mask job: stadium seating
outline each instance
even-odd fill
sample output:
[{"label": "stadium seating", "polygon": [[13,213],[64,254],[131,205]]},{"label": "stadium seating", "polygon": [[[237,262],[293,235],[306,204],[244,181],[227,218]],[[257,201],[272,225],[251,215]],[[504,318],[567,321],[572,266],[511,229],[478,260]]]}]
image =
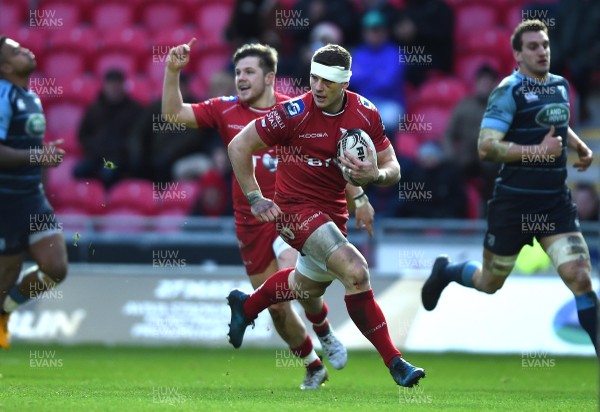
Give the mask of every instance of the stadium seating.
[{"label": "stadium seating", "polygon": [[64,83],[69,80],[75,78],[80,77],[86,72],[86,57],[84,53],[76,49],[65,50],[58,50],[47,55],[44,60],[43,71],[47,77],[55,79],[60,83]]},{"label": "stadium seating", "polygon": [[469,3],[462,5],[458,5],[455,11],[455,38],[459,41],[467,35],[472,35],[477,36],[479,31],[483,30],[490,27],[495,27],[498,23],[497,15],[495,7],[486,3],[481,2],[479,3]]},{"label": "stadium seating", "polygon": [[29,16],[28,13],[28,6],[27,1],[1,0],[0,3],[0,10],[3,10],[0,14],[0,30],[4,33],[15,31],[23,24],[28,21]]},{"label": "stadium seating", "polygon": [[142,2],[138,10],[138,15],[141,17],[140,22],[146,28],[151,31],[157,31],[161,29],[171,28],[172,29],[180,27],[184,20],[184,13],[179,3],[166,0],[152,0]]},{"label": "stadium seating", "polygon": [[126,85],[126,89],[132,98],[142,104],[149,104],[155,99],[160,98],[162,91],[160,84],[154,84],[143,74],[138,74],[134,76],[127,78],[125,85]]},{"label": "stadium seating", "polygon": [[34,11],[33,20],[32,22],[30,18],[30,27],[35,25],[48,30],[54,28],[62,30],[69,30],[78,26],[82,18],[81,7],[75,2],[63,0],[42,0],[36,9],[30,9]]},{"label": "stadium seating", "polygon": [[224,32],[231,19],[232,5],[220,0],[206,0],[199,5],[196,11],[195,26],[199,31],[197,39],[210,45],[225,44]]},{"label": "stadium seating", "polygon": [[107,212],[129,210],[146,215],[152,215],[158,210],[159,202],[155,195],[156,191],[152,182],[138,179],[126,179],[119,182],[112,187],[108,195],[107,208]]},{"label": "stadium seating", "polygon": [[503,62],[496,56],[488,54],[470,54],[462,56],[455,56],[455,72],[460,79],[467,84],[472,85],[475,79],[475,74],[481,65],[486,64],[498,71],[501,77],[507,75],[507,70],[503,66]]},{"label": "stadium seating", "polygon": [[436,78],[429,80],[420,87],[415,103],[419,105],[429,105],[427,104],[438,105],[447,108],[451,108],[461,100],[467,93],[467,89],[461,80],[451,77],[447,77],[443,78]]},{"label": "stadium seating", "polygon": [[407,115],[408,122],[407,132],[418,134],[421,137],[422,141],[441,141],[442,138],[451,115],[451,108],[447,108],[437,105],[426,105],[413,107]]},{"label": "stadium seating", "polygon": [[76,180],[74,177],[72,172],[74,167],[78,160],[76,156],[71,156],[67,153],[62,162],[59,166],[45,169],[45,190],[49,198],[50,199],[60,191],[65,190],[69,190],[69,187],[75,184]]},{"label": "stadium seating", "polygon": [[102,78],[107,71],[111,69],[120,69],[128,79],[136,74],[138,70],[138,60],[136,56],[126,51],[108,50],[104,51],[100,51],[98,57],[96,58],[94,71],[99,78]]},{"label": "stadium seating", "polygon": [[56,139],[64,138],[69,151],[75,151],[75,155],[79,153],[78,147],[75,143],[79,126],[85,110],[84,106],[76,102],[64,100],[60,100],[45,109],[47,124],[47,132]]},{"label": "stadium seating", "polygon": [[62,210],[66,208],[74,208],[90,215],[99,215],[105,212],[106,197],[103,185],[98,180],[76,180],[67,188],[56,191],[54,197],[57,207]]},{"label": "stadium seating", "polygon": [[136,7],[135,2],[116,0],[109,0],[107,1],[95,2],[90,12],[90,19],[94,27],[100,31],[105,32],[131,27],[132,27],[135,20]]}]

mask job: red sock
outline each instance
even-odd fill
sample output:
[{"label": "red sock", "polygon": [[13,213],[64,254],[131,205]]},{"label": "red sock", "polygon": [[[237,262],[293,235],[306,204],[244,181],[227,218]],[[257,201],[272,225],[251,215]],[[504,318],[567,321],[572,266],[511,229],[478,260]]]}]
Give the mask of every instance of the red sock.
[{"label": "red sock", "polygon": [[297,348],[290,348],[291,352],[296,356],[300,358],[305,360],[306,367],[313,368],[322,365],[321,359],[315,355],[313,356],[317,359],[306,359],[313,351],[313,346],[312,341],[309,335],[307,333],[305,341]]},{"label": "red sock", "polygon": [[380,354],[388,368],[394,357],[402,355],[391,341],[389,334],[385,317],[379,306],[375,300],[372,288],[371,290],[352,295],[345,295],[345,301],[349,315],[362,334],[373,344]]},{"label": "red sock", "polygon": [[290,272],[295,268],[287,268],[278,271],[270,277],[257,289],[248,297],[244,304],[244,311],[247,318],[252,320],[256,318],[260,312],[267,308],[272,304],[294,300],[296,296],[289,286],[288,279]]},{"label": "red sock", "polygon": [[315,314],[311,314],[305,311],[306,318],[313,324],[313,329],[318,336],[323,336],[329,334],[329,323],[326,319],[328,312],[328,307],[325,301],[323,301],[323,306],[320,312]]}]

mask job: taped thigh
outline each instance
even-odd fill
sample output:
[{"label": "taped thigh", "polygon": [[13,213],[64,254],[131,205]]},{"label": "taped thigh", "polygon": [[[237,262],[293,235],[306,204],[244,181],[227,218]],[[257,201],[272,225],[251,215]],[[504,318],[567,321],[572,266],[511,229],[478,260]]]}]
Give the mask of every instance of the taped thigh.
[{"label": "taped thigh", "polygon": [[577,234],[575,235],[570,235],[558,238],[546,250],[556,269],[562,264],[576,260],[590,260],[589,250],[587,245],[581,234]]},{"label": "taped thigh", "polygon": [[306,255],[311,256],[316,261],[325,264],[332,253],[340,247],[348,243],[348,241],[333,222],[327,222],[316,229],[306,240],[302,248],[302,252]]},{"label": "taped thigh", "polygon": [[495,276],[500,276],[505,277],[509,275],[514,267],[517,259],[518,255],[508,256],[502,256],[494,254],[489,262],[489,266],[491,274]]}]

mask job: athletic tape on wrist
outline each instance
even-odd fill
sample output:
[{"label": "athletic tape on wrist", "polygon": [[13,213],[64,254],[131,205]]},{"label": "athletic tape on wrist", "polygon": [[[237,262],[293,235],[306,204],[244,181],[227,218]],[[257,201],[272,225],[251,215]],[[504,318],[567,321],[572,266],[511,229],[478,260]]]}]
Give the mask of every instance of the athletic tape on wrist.
[{"label": "athletic tape on wrist", "polygon": [[369,201],[367,196],[363,191],[363,193],[359,195],[354,198],[355,206],[357,208],[359,208],[368,204],[368,200]]},{"label": "athletic tape on wrist", "polygon": [[345,83],[349,81],[352,74],[351,70],[342,68],[341,66],[328,66],[318,63],[314,61],[311,61],[311,74],[313,74],[327,80],[338,83]]},{"label": "athletic tape on wrist", "polygon": [[255,190],[247,193],[246,196],[250,205],[252,206],[256,203],[264,198],[260,190]]}]

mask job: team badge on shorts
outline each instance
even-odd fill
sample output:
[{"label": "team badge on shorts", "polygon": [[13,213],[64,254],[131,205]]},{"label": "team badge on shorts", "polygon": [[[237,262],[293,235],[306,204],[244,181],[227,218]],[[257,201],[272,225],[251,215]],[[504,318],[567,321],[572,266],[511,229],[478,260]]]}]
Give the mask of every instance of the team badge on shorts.
[{"label": "team badge on shorts", "polygon": [[495,243],[495,235],[488,233],[487,240],[487,244],[491,247],[493,247]]},{"label": "team badge on shorts", "polygon": [[282,236],[282,237],[290,240],[290,241],[295,239],[295,236],[293,232],[289,227],[285,226],[281,228],[280,232],[280,236]]}]

